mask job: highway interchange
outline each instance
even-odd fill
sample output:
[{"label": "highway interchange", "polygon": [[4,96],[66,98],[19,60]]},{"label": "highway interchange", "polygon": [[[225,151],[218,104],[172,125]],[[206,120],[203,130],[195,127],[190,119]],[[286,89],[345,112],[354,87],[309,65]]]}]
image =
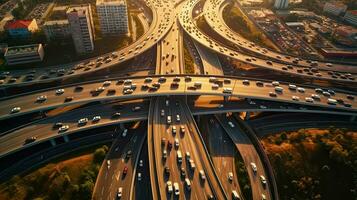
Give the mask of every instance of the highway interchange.
[{"label": "highway interchange", "polygon": [[[143,36],[126,47],[85,61],[35,70],[26,70],[2,73],[0,88],[15,87],[25,88],[32,84],[62,80],[72,77],[88,76],[97,71],[107,69],[113,70],[147,51],[156,51],[156,62],[155,73],[148,76],[119,77],[80,82],[32,91],[2,98],[0,108],[0,120],[6,122],[42,114],[44,118],[33,121],[0,134],[0,157],[3,161],[16,160],[10,171],[24,170],[19,163],[26,163],[26,167],[36,162],[44,162],[46,156],[53,155],[67,144],[70,151],[76,143],[83,144],[94,141],[95,137],[112,140],[112,145],[102,164],[93,192],[92,199],[235,199],[233,190],[243,199],[279,199],[273,172],[266,168],[268,164],[257,145],[251,139],[232,113],[271,112],[303,113],[307,115],[313,113],[345,117],[353,123],[357,114],[357,97],[355,93],[314,85],[302,85],[291,83],[253,79],[249,77],[225,76],[217,54],[257,67],[285,73],[295,76],[351,84],[356,84],[357,67],[346,64],[329,64],[319,60],[313,67],[310,61],[268,50],[242,38],[239,34],[233,32],[225,23],[222,16],[223,7],[227,5],[226,0],[183,0],[179,1],[161,0],[137,2],[152,12],[150,27]],[[192,40],[203,66],[203,74],[185,74],[184,47],[187,37]],[[244,197],[234,163],[236,151],[241,155],[247,170],[252,190],[252,197]],[[195,20],[198,15],[203,16],[210,28],[233,45],[219,42],[200,29]],[[36,154],[36,159],[30,160],[11,157],[43,146],[47,146]],[[92,134],[103,127],[103,134]],[[253,172],[251,162],[256,165],[257,171]],[[260,176],[265,176],[267,182],[263,184]],[[68,109],[68,111],[56,112],[60,108]],[[0,178],[8,172],[5,170],[0,173]],[[231,172],[233,179],[228,180]],[[270,129],[262,126],[263,130]],[[275,130],[280,127],[272,126]],[[79,141],[75,137],[83,139]]]}]

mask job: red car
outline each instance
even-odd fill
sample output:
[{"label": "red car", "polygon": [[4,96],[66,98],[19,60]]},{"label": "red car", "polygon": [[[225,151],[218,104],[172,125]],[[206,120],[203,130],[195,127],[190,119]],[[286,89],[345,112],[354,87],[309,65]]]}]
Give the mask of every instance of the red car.
[{"label": "red car", "polygon": [[123,170],[123,175],[126,175],[128,170],[128,167],[126,165]]}]

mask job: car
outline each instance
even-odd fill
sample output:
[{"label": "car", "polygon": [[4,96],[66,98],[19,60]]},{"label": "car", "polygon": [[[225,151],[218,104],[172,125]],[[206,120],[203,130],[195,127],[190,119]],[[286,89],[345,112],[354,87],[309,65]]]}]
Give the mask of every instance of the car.
[{"label": "car", "polygon": [[179,188],[179,184],[176,182],[174,182],[174,192],[175,196],[179,196],[180,193]]},{"label": "car", "polygon": [[275,89],[276,92],[282,93],[283,92],[283,88],[279,86],[276,86]]},{"label": "car", "polygon": [[172,120],[171,121],[171,116],[169,114],[167,117],[167,124],[171,124]]},{"label": "car", "polygon": [[175,139],[175,147],[178,148],[179,148],[179,141],[176,137]]},{"label": "car", "polygon": [[54,129],[58,129],[59,127],[63,126],[63,123],[59,122],[58,122],[54,124],[53,127]]},{"label": "car", "polygon": [[180,131],[183,135],[185,132],[185,127],[184,126],[180,126]]},{"label": "car", "polygon": [[289,84],[288,88],[291,90],[296,90],[297,88],[297,86],[292,84]]},{"label": "car", "polygon": [[163,150],[162,157],[164,159],[168,158],[167,157],[167,151],[165,150]]},{"label": "car", "polygon": [[178,113],[176,116],[176,121],[179,122],[180,122],[180,115]]},{"label": "car", "polygon": [[233,90],[232,88],[224,88],[223,91],[223,93],[227,93],[230,94],[234,91]]},{"label": "car", "polygon": [[196,166],[193,160],[191,159],[189,159],[189,165],[191,170],[195,170]]},{"label": "car", "polygon": [[69,128],[69,126],[68,125],[64,125],[62,126],[57,130],[61,133],[62,132],[63,132],[67,131]]},{"label": "car", "polygon": [[240,200],[240,196],[238,194],[236,190],[232,190],[232,199],[235,200]]},{"label": "car", "polygon": [[263,87],[264,85],[265,84],[261,81],[257,81],[256,84],[258,87]]},{"label": "car", "polygon": [[31,143],[35,141],[36,141],[37,137],[32,137],[34,136],[27,138],[26,137],[25,144]]},{"label": "car", "polygon": [[228,174],[228,179],[229,181],[233,181],[233,174],[234,173],[230,172]]},{"label": "car", "polygon": [[253,162],[250,163],[250,164],[253,171],[255,174],[257,171],[257,167],[255,163]]},{"label": "car", "polygon": [[305,92],[305,89],[301,87],[298,87],[297,90],[298,92],[303,93]]},{"label": "car", "polygon": [[316,100],[320,100],[320,96],[317,94],[311,94],[311,98]]},{"label": "car", "polygon": [[65,90],[63,89],[58,89],[55,91],[56,95],[60,95],[64,93]]},{"label": "car", "polygon": [[266,186],[267,180],[266,182],[266,178],[262,175],[260,177],[261,182],[263,186]]},{"label": "car", "polygon": [[180,172],[181,176],[184,177],[186,176],[185,168],[183,167],[181,167]]},{"label": "car", "polygon": [[119,198],[119,200],[122,196],[122,192],[123,188],[121,187],[119,187],[117,193],[117,198]]},{"label": "car", "polygon": [[109,86],[111,83],[111,81],[105,81],[103,84],[103,86]]},{"label": "car", "polygon": [[272,84],[274,86],[279,86],[281,84],[277,81],[273,81]]},{"label": "car", "polygon": [[266,197],[263,193],[261,196],[261,200],[266,200]]},{"label": "car", "polygon": [[65,102],[69,102],[73,100],[75,98],[72,96],[67,96],[64,101]]},{"label": "car", "polygon": [[120,112],[117,112],[113,114],[112,117],[114,119],[120,118],[121,114]]},{"label": "car", "polygon": [[140,160],[139,162],[139,166],[142,167],[143,167],[143,160]]},{"label": "car", "polygon": [[277,94],[273,92],[269,92],[269,96],[272,97],[277,97]]},{"label": "car", "polygon": [[201,180],[204,181],[206,178],[205,174],[203,170],[200,170],[199,172]]},{"label": "car", "polygon": [[292,100],[297,101],[301,100],[300,99],[298,96],[292,96]]},{"label": "car", "polygon": [[336,105],[337,104],[337,100],[330,98],[328,98],[327,103],[331,105]]},{"label": "car", "polygon": [[249,85],[250,84],[249,80],[243,80],[243,85]]},{"label": "car", "polygon": [[161,115],[162,117],[165,116],[165,110],[163,108],[161,111]]},{"label": "car", "polygon": [[124,129],[123,134],[122,132],[122,137],[126,137],[127,133],[128,133],[128,129]]},{"label": "car", "polygon": [[185,178],[185,184],[188,191],[192,190],[191,189],[191,183],[189,179],[187,178]]},{"label": "car", "polygon": [[167,181],[166,183],[167,187],[167,191],[170,195],[173,191],[172,181],[171,183],[171,181]]},{"label": "car", "polygon": [[323,95],[327,97],[330,97],[331,95],[329,92],[325,91],[321,93],[323,94]]},{"label": "car", "polygon": [[138,182],[139,181],[143,180],[142,179],[142,174],[139,172],[137,175]]},{"label": "car", "polygon": [[83,125],[87,124],[88,120],[88,118],[82,118],[78,120],[78,124],[79,126],[83,126]]},{"label": "car", "polygon": [[139,106],[136,106],[132,108],[132,111],[135,112],[139,111],[143,108]]},{"label": "car", "polygon": [[166,138],[164,136],[161,140],[161,145],[164,146],[165,146],[166,142]]},{"label": "car", "polygon": [[167,165],[164,169],[164,171],[165,175],[170,176],[170,170],[168,166]]},{"label": "car", "polygon": [[38,97],[37,97],[36,101],[41,103],[47,100],[47,96],[46,95],[42,95]]},{"label": "car", "polygon": [[125,176],[126,175],[128,171],[128,167],[126,166],[124,166],[123,171],[123,175]]},{"label": "car", "polygon": [[234,122],[228,121],[229,126],[232,128],[233,128],[236,126],[232,123]]},{"label": "car", "polygon": [[176,134],[176,130],[177,132],[176,127],[176,126],[172,126],[172,134]]},{"label": "car", "polygon": [[355,97],[351,95],[347,95],[346,97],[348,98],[346,99],[353,100],[355,99]]},{"label": "car", "polygon": [[94,118],[93,116],[92,122],[98,122],[102,119],[101,118],[100,116],[95,116]]},{"label": "car", "polygon": [[21,108],[19,107],[15,107],[11,109],[11,113],[17,113],[21,111]]}]

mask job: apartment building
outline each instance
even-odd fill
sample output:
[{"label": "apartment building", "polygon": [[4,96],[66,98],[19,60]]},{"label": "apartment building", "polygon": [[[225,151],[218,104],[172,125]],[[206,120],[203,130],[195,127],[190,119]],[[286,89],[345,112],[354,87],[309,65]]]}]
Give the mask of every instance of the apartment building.
[{"label": "apartment building", "polygon": [[102,33],[105,34],[129,34],[128,20],[128,16],[127,5],[125,0],[97,0],[96,3],[96,8]]}]

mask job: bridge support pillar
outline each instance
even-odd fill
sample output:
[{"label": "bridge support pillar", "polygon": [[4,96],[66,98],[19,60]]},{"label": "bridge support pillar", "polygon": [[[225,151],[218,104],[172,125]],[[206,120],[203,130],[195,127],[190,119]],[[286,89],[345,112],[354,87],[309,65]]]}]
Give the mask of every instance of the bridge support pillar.
[{"label": "bridge support pillar", "polygon": [[125,128],[123,123],[120,123],[119,126],[121,130],[124,130]]},{"label": "bridge support pillar", "polygon": [[245,112],[245,115],[244,120],[246,121],[250,119],[250,112]]},{"label": "bridge support pillar", "polygon": [[56,142],[54,138],[49,140],[51,141],[50,142],[53,147],[56,146]]},{"label": "bridge support pillar", "polygon": [[229,100],[229,96],[224,96],[224,102],[228,102]]},{"label": "bridge support pillar", "polygon": [[200,123],[200,115],[197,115],[196,118],[197,125],[198,124]]},{"label": "bridge support pillar", "polygon": [[356,116],[354,115],[350,117],[350,122],[352,122],[356,120]]},{"label": "bridge support pillar", "polygon": [[64,135],[63,137],[65,142],[67,142],[65,143],[69,142],[69,140],[68,135]]}]

